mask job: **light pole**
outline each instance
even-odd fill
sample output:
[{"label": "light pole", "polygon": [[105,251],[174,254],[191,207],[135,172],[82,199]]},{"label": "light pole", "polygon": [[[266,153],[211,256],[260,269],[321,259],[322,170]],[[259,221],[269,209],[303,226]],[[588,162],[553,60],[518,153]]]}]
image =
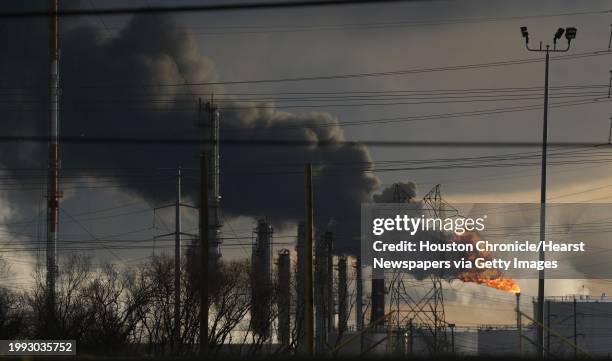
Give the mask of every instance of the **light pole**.
[{"label": "light pole", "polygon": [[454,356],[455,352],[455,326],[457,326],[453,323],[448,324],[448,325],[451,330],[451,347],[452,353]]},{"label": "light pole", "polygon": [[[544,96],[543,119],[542,155],[541,172],[541,189],[540,212],[540,241],[543,242],[545,238],[546,202],[546,163],[547,159],[548,107],[549,71],[550,52],[567,52],[570,47],[571,41],[575,39],[577,30],[573,27],[569,27],[565,29],[559,28],[554,35],[553,42],[553,49],[548,43],[543,49],[541,41],[538,48],[531,48],[529,45],[529,35],[526,26],[521,27],[521,33],[525,41],[526,47],[528,51],[541,52],[545,52],[545,83]],[[544,320],[543,316],[544,310],[543,304],[544,300],[544,270],[540,270],[538,277],[538,299],[536,316],[538,321],[537,334],[538,357],[543,358],[543,345],[544,337],[542,324]],[[557,41],[562,37],[564,33],[567,40],[567,46],[562,49],[557,49]],[[540,247],[539,259],[542,263],[545,259],[544,250]]]}]

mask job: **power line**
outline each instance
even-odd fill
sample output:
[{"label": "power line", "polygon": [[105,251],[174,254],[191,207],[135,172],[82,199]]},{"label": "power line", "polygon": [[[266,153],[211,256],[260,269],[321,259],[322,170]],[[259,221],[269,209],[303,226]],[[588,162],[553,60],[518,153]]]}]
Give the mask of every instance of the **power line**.
[{"label": "power line", "polygon": [[[527,64],[535,63],[539,63],[543,61],[540,57],[535,58],[530,58],[481,63],[437,67],[409,69],[390,71],[355,73],[290,77],[262,79],[231,80],[221,81],[195,82],[168,83],[146,84],[145,87],[172,87],[189,85],[194,86],[217,85],[231,85],[254,84],[275,83],[328,80],[361,78],[406,75],[463,70],[498,67]],[[612,55],[612,52],[604,51],[588,51],[590,52],[576,53],[556,56],[551,58],[552,61],[563,61],[586,58]],[[107,84],[91,84],[89,85],[79,85],[79,87],[88,88],[124,87],[131,85]]]},{"label": "power line", "polygon": [[[75,218],[62,207],[59,207],[60,210],[71,219],[81,228],[91,237],[94,239],[97,239],[80,221]],[[120,261],[122,261],[122,258],[120,257],[108,247],[104,247],[108,252]],[[57,247],[61,250],[63,250],[62,246]]]},{"label": "power line", "polygon": [[[288,96],[291,92],[281,93],[214,93],[218,97],[217,102],[222,103],[257,102],[295,102],[334,101],[341,100],[346,101],[379,100],[413,100],[448,99],[449,101],[465,99],[494,99],[514,98],[527,96],[538,97],[542,95],[542,89],[535,87],[521,88],[460,89],[444,90],[396,90],[359,92],[361,91],[294,93],[301,96]],[[137,102],[144,102],[156,104],[175,104],[189,101],[180,95],[210,95],[209,92],[171,93],[156,93],[150,92],[116,96],[114,93],[95,94],[95,100],[90,100],[90,96],[81,98],[82,92],[79,92],[78,96],[63,101],[63,104],[117,104]],[[551,93],[555,98],[567,97],[595,95],[607,95],[606,86],[598,85],[561,86]],[[15,103],[15,96],[19,96],[18,102],[28,104],[45,103],[33,94],[28,98],[24,97],[28,93],[0,93],[0,95],[5,97],[0,103]],[[248,94],[255,97],[244,97],[243,94]]]},{"label": "power line", "polygon": [[[430,1],[432,0],[316,0],[304,1],[297,0],[295,1],[275,1],[261,2],[231,3],[204,5],[167,6],[159,7],[150,6],[144,7],[132,7],[97,9],[68,9],[60,10],[55,14],[62,17],[69,16],[112,15],[146,14],[169,13],[208,12],[234,11],[249,10],[264,10],[281,9],[338,6],[351,5],[379,4],[384,3],[406,3]],[[50,16],[49,10],[30,10],[28,11],[14,11],[0,12],[0,18],[21,18],[44,17]]]},{"label": "power line", "polygon": [[[406,95],[385,95],[314,97],[272,98],[257,98],[221,99],[217,101],[221,104],[225,103],[234,104],[246,103],[260,109],[309,108],[336,107],[347,107],[436,104],[469,103],[490,102],[536,100],[541,94],[532,93],[516,94],[461,95],[457,96],[437,96],[433,94],[427,97]],[[82,99],[67,100],[61,101],[62,106],[73,105],[81,110],[94,110],[107,109],[104,105],[112,105],[111,110],[124,109],[131,106],[139,110],[151,110],[156,108],[146,108],[137,103],[170,105],[193,104],[193,100],[170,98],[152,98],[148,100],[139,98],[122,98],[118,99],[86,100]],[[606,91],[586,91],[584,92],[561,93],[551,95],[550,99],[563,99],[592,98],[596,96],[605,97]],[[27,100],[20,99],[19,104],[46,104],[41,100]],[[227,110],[244,109],[240,106],[221,106],[220,109]],[[15,104],[13,99],[0,100],[0,104]],[[329,104],[325,102],[342,101],[344,103]],[[313,102],[323,102],[319,104],[308,104]],[[363,101],[373,101],[377,102],[364,103]],[[120,108],[116,105],[123,105],[125,108]],[[191,107],[186,110],[195,111]],[[163,111],[167,109],[159,109]]]},{"label": "power line", "polygon": [[[526,64],[539,63],[543,61],[540,57],[536,58],[529,58],[491,62],[423,68],[419,68],[387,71],[321,75],[314,75],[308,76],[259,79],[228,80],[224,81],[192,82],[168,83],[154,83],[137,85],[125,84],[65,84],[64,87],[92,88],[113,88],[117,87],[121,88],[132,87],[141,88],[198,86],[221,85],[233,85],[254,84],[277,83],[305,81],[312,81],[361,78],[406,75],[463,70],[509,66]],[[563,61],[586,58],[612,55],[612,52],[607,51],[593,51],[555,56],[551,58],[551,61]],[[20,86],[2,86],[0,89],[23,89],[28,87]]]},{"label": "power line", "polygon": [[[311,162],[316,166],[331,166],[335,167],[350,166],[374,166],[381,167],[412,164],[422,165],[426,163],[463,164],[467,161],[488,162],[493,161],[498,162],[512,160],[539,159],[539,152],[533,151],[529,152],[518,152],[446,158],[420,158],[385,160],[359,161],[323,161]],[[579,159],[612,154],[612,149],[588,147],[587,148],[567,150],[563,149],[553,149],[550,153],[550,158],[571,159]],[[114,172],[109,175],[98,176],[94,179],[89,181],[94,183],[98,181],[105,182],[117,179],[113,177],[128,178],[142,178],[149,179],[165,168],[146,168],[117,168],[117,170],[133,170],[129,173],[118,173]],[[259,170],[267,168],[281,169],[285,167],[297,167],[302,168],[303,163],[287,162],[281,162],[259,163],[255,165],[248,163],[230,163],[225,166],[243,169],[255,168]],[[46,168],[2,168],[9,172],[33,172],[38,175],[9,175],[0,177],[0,181],[22,181],[25,177],[29,180],[46,179],[45,175],[37,174]],[[102,168],[90,167],[86,168],[74,167],[65,167],[61,179],[85,178],[89,179],[91,172],[104,171],[113,171],[113,168]],[[144,203],[144,201],[138,201],[90,212],[95,213],[122,208]],[[198,168],[181,168],[186,172],[197,172]],[[73,172],[88,172],[85,174],[69,174]],[[194,177],[187,174],[186,177]],[[39,184],[37,183],[25,183],[29,184]],[[76,183],[76,181],[68,181]]]},{"label": "power line", "polygon": [[[333,91],[329,90],[319,91],[294,91],[272,92],[247,92],[239,91],[235,92],[229,91],[215,92],[215,96],[231,96],[235,97],[244,96],[262,96],[273,97],[278,100],[280,96],[294,95],[309,96],[309,97],[342,95],[349,96],[383,96],[389,94],[397,95],[398,94],[425,95],[430,96],[483,93],[487,95],[495,93],[512,93],[521,92],[529,94],[534,92],[538,95],[542,95],[543,86],[528,86],[526,87],[508,87],[486,88],[457,88],[435,89],[400,89],[378,90],[359,90],[353,91],[343,90]],[[609,84],[568,84],[564,85],[551,86],[549,90],[564,90],[599,89],[608,90]],[[152,90],[158,92],[163,89],[157,89],[153,88],[144,93],[133,95],[165,95],[169,96],[186,95],[190,96],[193,92],[187,93],[178,93],[173,90],[167,93],[151,93]],[[32,86],[6,86],[0,86],[0,90],[21,90],[33,88]],[[18,92],[0,92],[0,95],[28,95],[28,93]],[[196,92],[195,95],[210,95],[210,92]],[[110,93],[95,94],[98,100],[102,95],[113,95]],[[43,90],[44,87],[37,87]],[[96,90],[95,87],[89,90]],[[225,99],[216,99],[222,101]]]},{"label": "power line", "polygon": [[[500,17],[458,18],[433,21],[405,20],[386,22],[353,23],[302,25],[291,24],[281,25],[233,25],[211,26],[188,26],[180,27],[192,30],[203,30],[206,32],[196,32],[195,35],[216,35],[249,34],[284,33],[291,32],[327,31],[346,30],[363,30],[412,27],[440,25],[448,25],[472,23],[493,22],[542,18],[605,14],[609,14],[612,10],[593,10],[591,11],[585,11],[558,13],[530,15],[523,15]],[[239,31],[225,31],[230,30],[239,29]],[[112,29],[118,29],[117,26]]]},{"label": "power line", "polygon": [[[436,141],[420,140],[399,140],[395,141],[375,140],[364,140],[350,141],[334,140],[330,141],[324,140],[318,140],[312,141],[308,140],[254,139],[225,139],[218,142],[226,146],[278,146],[282,147],[291,146],[338,146],[342,145],[349,146],[396,147],[466,147],[470,148],[523,147],[540,147],[542,143],[531,141],[485,141],[469,140],[465,141],[443,140]],[[187,146],[210,143],[210,141],[193,138],[181,138],[177,137],[165,138],[123,137],[84,137],[60,136],[58,141],[68,144],[109,144],[154,145],[180,145]],[[11,135],[9,136],[0,136],[0,142],[8,143],[37,142],[48,142],[49,137],[43,136],[27,136]],[[551,146],[558,147],[588,147],[599,146],[603,148],[610,147],[607,143],[580,141],[559,141],[547,143]]]},{"label": "power line", "polygon": [[[196,35],[231,35],[254,34],[287,33],[314,32],[356,30],[372,30],[394,28],[419,27],[423,26],[452,25],[474,23],[484,23],[506,21],[540,18],[563,17],[569,16],[590,15],[597,15],[608,14],[612,10],[601,10],[595,11],[571,12],[551,14],[529,15],[525,15],[502,17],[462,18],[433,21],[425,21],[411,20],[388,22],[360,23],[330,24],[304,25],[265,25],[261,26],[253,25],[204,26],[190,26],[189,29],[204,29],[204,32],[195,32]],[[240,29],[232,31],[222,31],[228,29]]]}]

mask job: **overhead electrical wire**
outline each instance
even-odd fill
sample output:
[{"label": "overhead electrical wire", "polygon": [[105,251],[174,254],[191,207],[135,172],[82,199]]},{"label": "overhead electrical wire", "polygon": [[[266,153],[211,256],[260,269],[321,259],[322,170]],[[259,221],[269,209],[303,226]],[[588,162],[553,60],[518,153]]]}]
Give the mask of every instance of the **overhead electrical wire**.
[{"label": "overhead electrical wire", "polygon": [[[200,86],[217,85],[230,85],[253,84],[275,83],[348,79],[378,77],[408,75],[462,70],[479,69],[527,64],[538,63],[545,61],[542,57],[529,58],[480,63],[434,67],[408,69],[388,71],[355,73],[303,76],[262,79],[229,80],[198,82],[163,83],[137,84],[64,84],[64,87],[79,88],[126,88],[130,87],[141,88]],[[612,55],[611,51],[587,51],[589,52],[575,53],[551,57],[551,61],[563,61]],[[24,89],[29,87],[24,85],[18,86],[3,85],[0,89]]]},{"label": "overhead electrical wire", "polygon": [[272,34],[285,33],[319,32],[332,31],[366,31],[392,28],[393,29],[412,27],[434,26],[445,25],[455,25],[477,23],[488,23],[506,21],[522,20],[539,18],[563,17],[589,15],[602,15],[609,14],[612,10],[572,12],[563,13],[499,17],[463,18],[429,21],[407,20],[403,21],[358,23],[332,24],[298,25],[278,25],[274,26],[266,25],[261,26],[251,25],[203,26],[188,26],[194,35],[207,36],[218,35]]},{"label": "overhead electrical wire", "polygon": [[[215,102],[219,104],[234,103],[253,103],[272,102],[277,103],[351,101],[367,101],[378,100],[382,101],[403,100],[430,100],[454,102],[467,99],[474,102],[479,101],[524,99],[522,98],[537,99],[544,96],[542,88],[527,89],[523,90],[508,88],[480,90],[453,90],[441,91],[428,90],[416,91],[404,90],[368,92],[313,93],[307,96],[263,96],[246,98],[233,96],[224,98],[217,93]],[[114,98],[112,94],[108,93],[100,95],[81,94],[62,101],[64,105],[99,104],[126,104],[133,103],[140,104],[144,103],[151,104],[179,104],[192,101],[174,93],[156,94],[150,93],[135,94],[128,96],[121,94]],[[579,88],[575,86],[562,88],[549,92],[549,98],[569,98],[581,96],[597,96],[607,95],[608,86],[597,86],[593,85]],[[26,99],[21,93],[17,99],[12,93],[0,93],[0,104],[17,103],[22,104],[34,104],[45,103],[45,101],[33,95]],[[201,93],[195,95],[211,95],[209,94]]]},{"label": "overhead electrical wire", "polygon": [[[433,0],[295,0],[293,1],[273,1],[251,2],[228,2],[204,5],[159,6],[133,7],[124,7],[97,9],[61,9],[54,14],[63,17],[103,15],[157,14],[160,13],[191,13],[222,12],[252,10],[267,10],[301,8],[336,7],[350,5],[361,5],[391,3],[409,3],[431,1]],[[24,11],[8,11],[0,12],[0,19],[49,17],[52,14],[47,10],[26,10]]]},{"label": "overhead electrical wire", "polygon": [[[282,124],[271,127],[249,128],[249,132],[267,132],[279,129],[300,129],[311,128],[361,126],[380,125],[429,120],[436,120],[512,113],[543,109],[541,104],[534,104],[496,108],[488,108],[448,113],[429,114],[409,116],[348,121],[318,122],[307,126],[303,124]],[[66,143],[117,143],[138,145],[147,144],[171,144],[187,146],[207,143],[205,139],[185,138],[151,138],[129,137],[106,137],[64,136],[59,140]],[[452,146],[467,146],[458,142],[449,143],[444,141],[427,143],[420,141],[407,142],[391,141],[335,141],[331,142],[319,141],[315,143],[321,146],[328,145],[336,146],[341,144],[379,146]],[[285,140],[228,139],[224,138],[219,143],[226,145],[262,145],[277,146],[303,145],[312,146],[313,142]],[[589,105],[593,105],[610,102],[612,98],[602,97],[597,98],[583,99],[551,103],[548,109],[564,108]],[[48,138],[37,136],[23,136],[11,135],[9,136],[0,136],[0,142],[47,142]],[[472,146],[497,146],[490,142],[474,142]],[[194,109],[154,109],[158,111],[194,111]],[[601,143],[575,143],[575,145],[596,145]],[[227,130],[226,133],[236,133],[242,130]],[[145,109],[130,109],[134,111],[139,111]],[[15,111],[23,111],[23,109],[16,108]],[[42,108],[36,111],[47,111]],[[533,144],[525,144],[525,146],[533,146]],[[504,146],[500,141],[499,146]],[[519,141],[515,145],[520,146]],[[113,110],[111,107],[106,110]],[[511,146],[508,142],[507,146]]]},{"label": "overhead electrical wire", "polygon": [[[217,99],[218,109],[223,110],[233,110],[246,108],[271,109],[312,108],[359,107],[403,105],[448,104],[491,102],[509,102],[538,100],[544,94],[529,94],[482,95],[474,96],[444,96],[430,97],[396,96],[352,97],[310,98],[276,99]],[[127,109],[165,111],[173,111],[180,110],[195,111],[193,107],[183,108],[177,108],[176,105],[192,104],[194,100],[180,99],[146,99],[121,99],[83,100],[65,100],[60,103],[67,110],[98,111],[119,111]],[[608,91],[590,92],[582,92],[555,94],[550,95],[548,99],[594,99],[606,97]],[[30,106],[29,108],[21,107],[22,111],[36,110],[30,104],[46,104],[44,100],[26,100],[20,99],[16,103]],[[0,104],[8,104],[15,105],[15,100],[0,100]],[[155,105],[172,106],[173,108],[158,107],[152,108],[147,105]],[[239,103],[248,103],[247,107],[243,107]],[[311,104],[317,101],[321,104]],[[342,101],[342,103],[328,103]],[[0,111],[7,108],[0,107]]]},{"label": "overhead electrical wire", "polygon": [[[266,97],[266,99],[279,99],[284,98],[289,95],[293,96],[297,95],[303,98],[308,98],[342,96],[374,96],[397,95],[419,95],[428,96],[481,94],[488,95],[496,93],[536,93],[543,96],[544,86],[530,86],[526,87],[506,86],[508,87],[482,88],[448,88],[426,89],[398,89],[376,90],[344,90],[298,91],[269,92],[261,91],[257,92],[231,91],[222,91],[214,93],[218,101],[232,100],[228,97],[239,99],[244,96],[253,96]],[[549,94],[557,94],[557,91],[572,90],[594,90],[598,89],[607,90],[610,86],[607,84],[570,84],[549,86]],[[191,92],[185,93],[177,92],[173,90],[163,93],[164,89],[148,88],[146,89],[138,89],[146,92],[140,93],[133,93],[130,95],[144,95],[148,100],[151,95],[166,96],[191,96]],[[9,86],[4,88],[0,85],[0,90],[4,90],[0,95],[32,95],[29,93],[20,91],[33,88],[32,86],[26,86],[22,88]],[[102,89],[92,88],[90,89],[81,89],[79,95],[83,95],[82,91],[103,91],[95,95],[96,99],[104,99],[115,94],[109,93]],[[195,92],[194,95],[210,95],[210,92]],[[122,100],[125,95],[125,93],[121,95]]]},{"label": "overhead electrical wire", "polygon": [[[194,35],[226,35],[286,33],[356,30],[369,30],[442,25],[451,25],[473,23],[481,23],[520,20],[542,18],[563,17],[593,15],[604,15],[610,13],[612,10],[590,10],[588,11],[579,11],[558,13],[521,15],[500,17],[456,18],[429,21],[419,20],[403,20],[380,22],[352,23],[336,23],[300,25],[296,24],[260,25],[255,24],[247,25],[221,25],[217,26],[203,25],[205,26],[195,25],[185,26],[179,27],[191,30]],[[120,29],[120,27],[110,27],[113,29]],[[112,36],[109,30],[109,35]]]},{"label": "overhead electrical wire", "polygon": [[[535,150],[530,152],[521,152],[447,158],[427,158],[384,160],[351,162],[343,161],[320,161],[311,163],[316,167],[333,167],[339,170],[348,167],[360,169],[367,167],[381,169],[403,165],[418,165],[422,166],[437,165],[447,166],[462,165],[471,165],[491,163],[498,164],[509,161],[521,161],[540,158],[541,154]],[[561,148],[549,150],[549,159],[566,159],[567,162],[589,160],[601,160],[606,161],[610,159],[602,156],[612,156],[612,148],[604,147],[585,147],[576,149],[568,150]],[[233,168],[246,169],[249,175],[248,168],[259,170],[270,168],[277,170],[298,169],[304,165],[297,163],[263,163],[255,165],[241,162],[229,162],[226,167]],[[32,180],[41,179],[46,179],[44,175],[6,175],[0,178],[0,184],[4,181],[20,181],[25,177]],[[65,174],[61,178],[90,177],[98,170],[90,167],[89,172],[84,175],[71,175],[71,171],[83,172],[82,168],[63,168]],[[188,173],[199,171],[198,169],[185,167],[181,169],[187,172],[184,176],[190,178],[198,175]],[[155,168],[139,168],[144,177],[157,169]],[[125,177],[125,174],[102,175],[102,181],[107,182],[106,177]],[[6,171],[19,173],[22,169],[17,168],[5,168]],[[222,172],[219,174],[232,174],[232,172]],[[321,170],[313,169],[314,173]],[[102,167],[102,172],[108,169]],[[136,176],[131,173],[126,176]],[[33,169],[27,168],[28,173]],[[90,181],[95,184],[95,179]]]}]

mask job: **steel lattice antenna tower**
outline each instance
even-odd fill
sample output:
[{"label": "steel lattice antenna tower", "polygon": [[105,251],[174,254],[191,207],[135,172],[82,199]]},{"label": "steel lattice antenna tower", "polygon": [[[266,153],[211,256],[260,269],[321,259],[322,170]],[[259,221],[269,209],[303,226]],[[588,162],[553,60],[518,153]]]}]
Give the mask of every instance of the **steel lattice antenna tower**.
[{"label": "steel lattice antenna tower", "polygon": [[49,314],[49,320],[52,324],[55,319],[56,295],[56,280],[58,272],[57,261],[57,243],[59,219],[58,221],[59,200],[61,196],[59,184],[59,169],[60,165],[59,148],[59,19],[57,14],[59,9],[59,0],[50,0],[49,46],[49,136],[49,166],[47,198],[47,238],[46,261],[46,282],[47,310]]}]

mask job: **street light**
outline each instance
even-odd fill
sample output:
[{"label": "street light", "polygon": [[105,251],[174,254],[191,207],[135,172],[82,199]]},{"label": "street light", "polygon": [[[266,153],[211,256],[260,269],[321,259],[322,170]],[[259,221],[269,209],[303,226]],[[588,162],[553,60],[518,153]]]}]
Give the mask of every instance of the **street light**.
[{"label": "street light", "polygon": [[[545,242],[546,200],[546,178],[547,174],[546,169],[547,154],[548,112],[549,67],[550,52],[568,52],[571,42],[576,36],[577,31],[575,27],[559,28],[553,38],[553,48],[548,44],[543,49],[541,40],[538,48],[531,48],[529,45],[529,39],[527,27],[520,27],[523,38],[525,38],[525,46],[528,51],[541,52],[545,52],[545,82],[544,97],[543,120],[542,154],[541,173],[540,228],[540,241]],[[544,270],[540,270],[538,278],[538,303],[537,314],[538,328],[537,337],[538,357],[543,359],[543,351],[544,331],[542,326],[544,319]],[[567,41],[567,46],[562,49],[557,49],[557,41],[562,37],[564,33]],[[540,249],[539,256],[539,261],[544,262],[545,256],[543,249]]]}]

